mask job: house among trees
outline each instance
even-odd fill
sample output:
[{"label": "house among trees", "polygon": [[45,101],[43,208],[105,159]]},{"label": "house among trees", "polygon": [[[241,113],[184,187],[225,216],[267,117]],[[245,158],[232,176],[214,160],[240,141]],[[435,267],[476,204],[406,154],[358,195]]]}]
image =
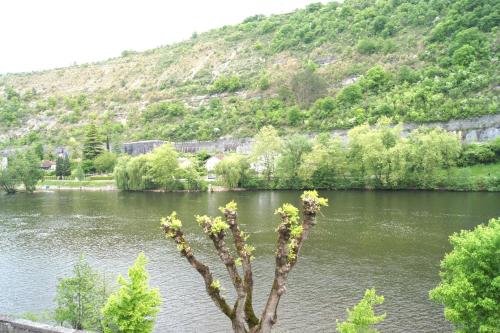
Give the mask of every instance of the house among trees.
[{"label": "house among trees", "polygon": [[40,168],[49,171],[55,171],[56,169],[56,163],[54,161],[48,160],[43,160],[40,165]]},{"label": "house among trees", "polygon": [[214,173],[216,165],[223,160],[224,156],[221,154],[217,155],[215,155],[209,158],[205,161],[205,167],[207,171],[209,174]]}]

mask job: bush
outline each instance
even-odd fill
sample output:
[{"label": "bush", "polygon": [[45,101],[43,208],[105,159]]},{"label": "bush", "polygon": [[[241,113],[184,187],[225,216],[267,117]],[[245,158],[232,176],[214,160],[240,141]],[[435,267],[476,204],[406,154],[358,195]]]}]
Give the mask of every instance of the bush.
[{"label": "bush", "polygon": [[357,51],[362,54],[368,55],[376,53],[381,50],[382,46],[382,43],[377,39],[362,39],[360,40],[359,40],[356,46]]},{"label": "bush", "polygon": [[460,165],[465,166],[469,166],[477,164],[481,164],[494,162],[496,159],[495,152],[491,148],[491,147],[486,144],[471,144],[466,146],[462,152],[459,162]]},{"label": "bush", "polygon": [[231,76],[221,75],[220,77],[215,80],[210,88],[210,92],[213,93],[234,92],[242,88],[242,85],[238,76]]}]

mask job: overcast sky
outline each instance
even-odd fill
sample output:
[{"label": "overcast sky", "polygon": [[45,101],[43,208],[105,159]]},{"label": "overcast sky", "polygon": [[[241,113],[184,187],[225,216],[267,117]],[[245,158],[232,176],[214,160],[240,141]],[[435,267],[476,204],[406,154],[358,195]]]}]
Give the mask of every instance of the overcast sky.
[{"label": "overcast sky", "polygon": [[201,32],[228,24],[240,23],[246,17],[257,14],[268,14],[288,12],[316,1],[308,0],[160,0],[31,0],[1,0],[0,5],[0,73],[15,72],[22,72],[67,66],[75,62],[79,64],[106,59],[117,56],[124,50],[132,50],[141,51],[189,38],[194,31]]}]

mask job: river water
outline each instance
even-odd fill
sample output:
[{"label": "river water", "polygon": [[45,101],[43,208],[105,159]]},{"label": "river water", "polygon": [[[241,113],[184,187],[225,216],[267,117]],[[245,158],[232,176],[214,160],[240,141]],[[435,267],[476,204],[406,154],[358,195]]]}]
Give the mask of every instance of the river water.
[{"label": "river water", "polygon": [[[0,196],[0,313],[16,314],[41,311],[52,308],[58,278],[68,276],[81,253],[85,254],[88,261],[115,281],[116,274],[125,272],[141,250],[151,260],[148,266],[152,285],[160,288],[163,301],[155,332],[230,332],[230,324],[206,295],[201,278],[178,253],[172,241],[165,239],[160,229],[159,219],[175,210],[183,220],[187,235],[198,257],[208,264],[226,289],[226,297],[234,297],[224,269],[210,243],[193,220],[193,214],[218,214],[217,208],[232,199],[238,201],[241,226],[251,234],[250,239],[257,249],[254,267],[256,312],[260,313],[274,273],[273,255],[276,238],[274,231],[278,221],[272,212],[284,202],[299,203],[299,191],[282,191],[219,193],[140,193],[68,191]],[[428,293],[438,282],[439,261],[450,248],[448,236],[461,229],[469,229],[493,217],[500,216],[500,193],[411,192],[332,192],[320,192],[330,200],[330,206],[324,209],[289,279],[288,290],[280,304],[277,332],[334,332],[335,320],[346,318],[345,309],[357,303],[366,288],[376,287],[378,293],[385,296],[385,303],[379,307],[379,312],[387,312],[387,318],[379,327],[382,332],[452,332],[452,328],[444,319],[441,307],[428,300]]]}]

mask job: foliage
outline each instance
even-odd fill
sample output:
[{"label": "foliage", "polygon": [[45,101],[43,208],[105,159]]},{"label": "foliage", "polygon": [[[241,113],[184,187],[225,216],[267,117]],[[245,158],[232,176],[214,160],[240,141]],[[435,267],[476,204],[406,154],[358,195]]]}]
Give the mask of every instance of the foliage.
[{"label": "foliage", "polygon": [[9,166],[4,168],[0,168],[0,188],[8,194],[13,194],[17,192],[17,187],[21,184],[21,180],[18,173],[17,172],[16,168],[11,165]]},{"label": "foliage", "polygon": [[23,153],[19,153],[9,159],[9,161],[7,169],[14,170],[10,174],[14,177],[22,182],[27,192],[32,192],[36,189],[36,185],[43,177],[43,172],[40,166],[40,161],[34,152],[30,150]]},{"label": "foliage", "polygon": [[95,167],[93,164],[94,159],[104,152],[104,150],[102,142],[97,131],[97,128],[95,124],[90,124],[87,128],[85,134],[85,140],[83,146],[83,163],[84,161],[83,167],[86,172],[95,172]]},{"label": "foliage", "polygon": [[307,137],[300,135],[294,135],[283,142],[281,150],[281,155],[277,164],[277,174],[283,187],[288,188],[301,188],[301,181],[299,174],[304,156],[311,151],[312,147]]},{"label": "foliage", "polygon": [[496,158],[496,155],[491,146],[487,144],[474,144],[466,145],[461,154],[460,159],[460,165],[467,166],[478,164],[495,162]]},{"label": "foliage", "polygon": [[262,164],[263,172],[265,174],[267,182],[269,183],[274,175],[277,160],[281,147],[281,141],[276,130],[271,126],[265,126],[256,134],[254,143],[252,147],[252,154],[251,154],[253,162],[257,164]]},{"label": "foliage", "polygon": [[290,87],[295,97],[296,104],[302,108],[306,108],[310,106],[314,101],[326,94],[327,84],[325,80],[320,76],[316,73],[315,69],[310,66],[306,66],[306,67],[295,74],[291,79]]},{"label": "foliage", "polygon": [[386,314],[379,315],[375,315],[373,307],[382,304],[384,301],[384,297],[376,295],[376,289],[369,289],[365,291],[364,296],[359,303],[352,308],[347,310],[348,316],[347,320],[341,323],[337,319],[337,330],[341,333],[375,333],[379,331],[372,327],[385,319]]},{"label": "foliage", "polygon": [[164,144],[147,154],[136,156],[135,157],[125,156],[118,158],[114,171],[114,176],[118,188],[124,190],[137,191],[153,189],[178,190],[186,189],[193,190],[205,189],[205,184],[197,170],[191,167],[184,169],[179,167],[178,158],[178,154],[170,144]]},{"label": "foliage", "polygon": [[149,160],[149,167],[148,174],[151,180],[155,183],[164,188],[172,188],[176,180],[176,173],[178,168],[177,153],[174,149],[170,144],[165,144],[161,146],[154,149]]},{"label": "foliage", "polygon": [[500,326],[500,304],[497,299],[500,292],[500,258],[498,254],[500,250],[500,219],[491,219],[487,225],[480,225],[470,232],[464,230],[451,236],[450,241],[454,249],[444,257],[441,263],[441,282],[430,294],[431,299],[445,306],[445,317],[454,324],[457,332],[496,332]]},{"label": "foliage", "polygon": [[113,171],[117,160],[117,158],[116,154],[109,152],[105,151],[98,156],[94,159],[93,164],[97,172],[104,173],[108,173]]},{"label": "foliage", "polygon": [[117,332],[124,333],[145,333],[152,332],[161,301],[160,294],[158,289],[151,289],[149,286],[149,275],[146,269],[147,260],[143,253],[140,253],[133,265],[128,271],[129,282],[120,275],[117,280],[121,288],[110,296],[102,311],[104,332],[109,333],[113,333]]},{"label": "foliage", "polygon": [[234,92],[242,88],[242,84],[239,77],[235,75],[231,76],[222,75],[215,80],[210,88],[210,92],[213,93]]},{"label": "foliage", "polygon": [[223,160],[218,163],[215,167],[215,173],[221,180],[223,184],[229,188],[235,188],[241,186],[248,174],[250,168],[250,164],[244,156],[238,154],[226,155]]},{"label": "foliage", "polygon": [[63,157],[58,157],[56,161],[56,171],[55,169],[56,176],[60,177],[70,176],[71,174],[71,164],[68,156]]},{"label": "foliage", "polygon": [[105,280],[98,272],[94,271],[86,261],[82,255],[78,262],[74,265],[73,272],[74,276],[66,278],[60,279],[57,288],[57,295],[55,299],[57,304],[55,312],[55,320],[62,325],[68,323],[72,328],[98,331],[102,331],[100,310],[104,305],[109,295],[109,289]]}]

